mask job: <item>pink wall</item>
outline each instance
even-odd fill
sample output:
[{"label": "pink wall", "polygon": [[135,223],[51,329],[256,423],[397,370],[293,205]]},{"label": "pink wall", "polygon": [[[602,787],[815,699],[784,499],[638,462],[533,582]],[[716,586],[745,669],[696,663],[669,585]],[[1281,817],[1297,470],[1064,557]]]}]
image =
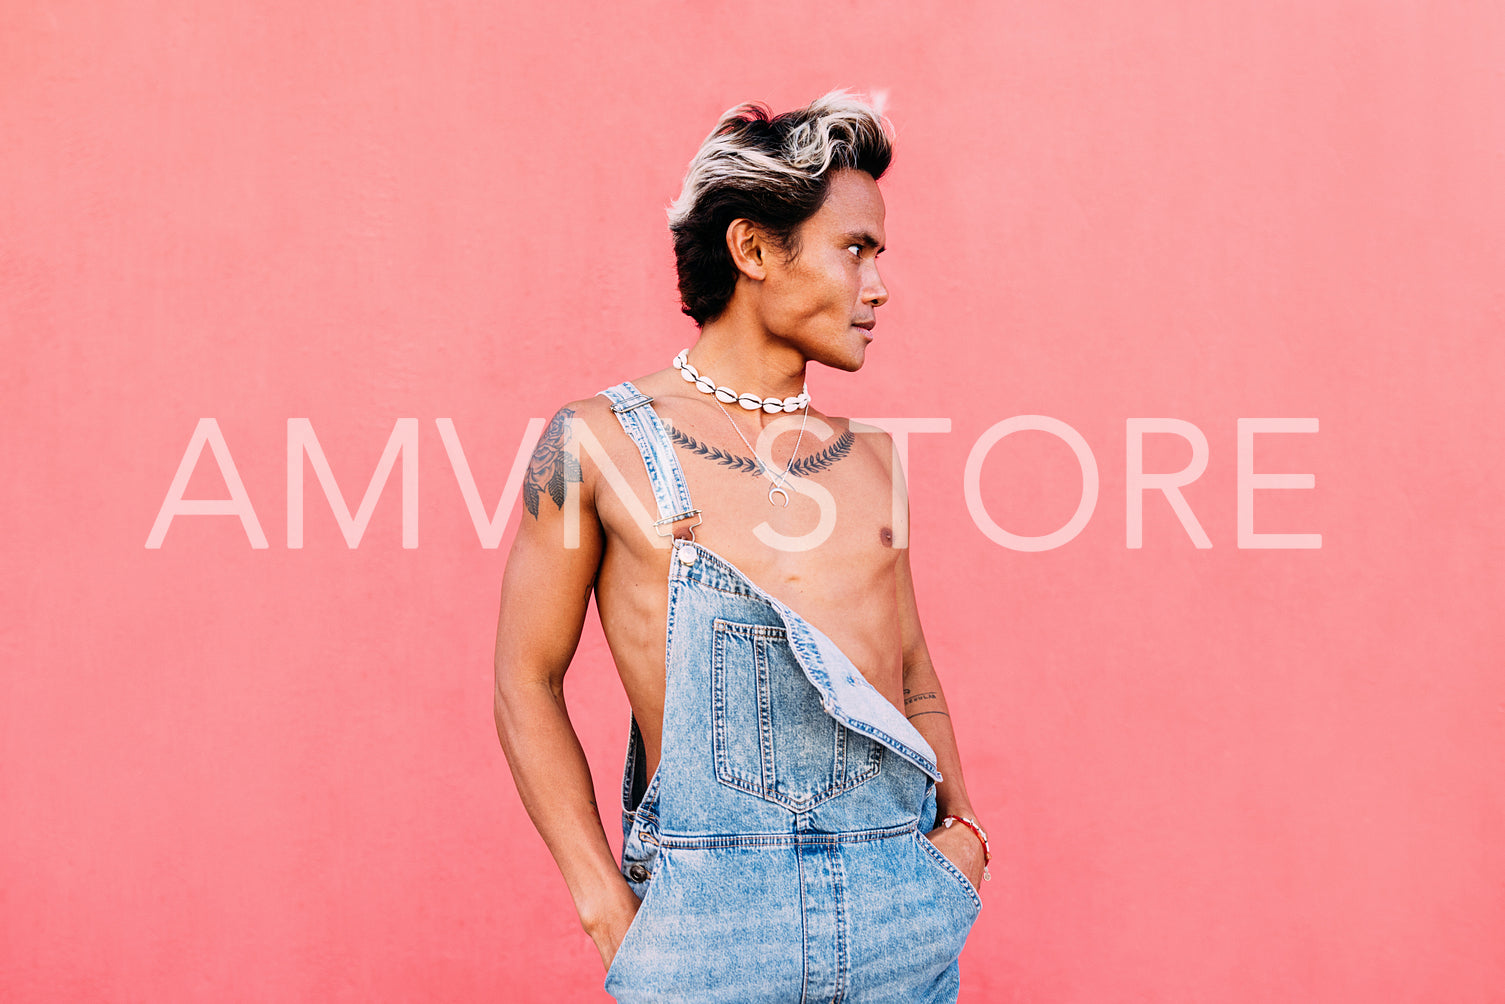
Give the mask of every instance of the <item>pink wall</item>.
[{"label": "pink wall", "polygon": [[[838,85],[887,88],[901,143],[887,194],[891,301],[861,375],[813,374],[822,405],[863,416],[949,418],[951,431],[912,439],[917,585],[978,800],[998,852],[984,910],[963,959],[966,1002],[1496,1002],[1505,1000],[1505,655],[1500,624],[1505,272],[1505,14],[1493,4],[1344,3],[932,4],[768,4],[733,15],[708,4],[189,4],[146,4],[7,4],[0,16],[0,395],[7,432],[0,728],[0,997],[10,1001],[598,1001],[601,970],[549,858],[518,804],[490,720],[491,643],[504,550],[482,546],[435,419],[451,419],[488,515],[498,503],[529,418],[668,360],[693,334],[677,311],[663,210],[700,138],[725,106],[756,96],[784,109]],[[1069,544],[1035,554],[998,546],[977,527],[963,492],[968,452],[994,422],[1026,413],[1061,419],[1090,445],[1101,483],[1093,517]],[[287,547],[286,429],[307,418],[353,511],[398,420],[416,418],[418,547],[403,548],[399,468],[351,550],[309,466],[303,547]],[[1042,432],[1004,438],[989,454],[977,490],[993,521],[1018,534],[1046,534],[1070,518],[1081,481],[1071,450]],[[1206,434],[1208,466],[1183,495],[1213,547],[1199,550],[1160,492],[1144,497],[1143,548],[1126,547],[1127,421],[1180,418]],[[233,516],[178,516],[157,549],[144,546],[192,433],[215,417],[269,545],[258,550]],[[626,711],[594,624],[571,675],[571,702],[607,805],[615,798]],[[1255,491],[1255,530],[1321,534],[1320,549],[1238,547],[1238,421],[1274,417],[1318,419],[1319,432],[1256,436],[1254,471],[1314,475],[1314,489]],[[1146,470],[1179,471],[1193,452],[1180,438],[1146,436]],[[226,497],[208,451],[188,484],[188,498]]]}]

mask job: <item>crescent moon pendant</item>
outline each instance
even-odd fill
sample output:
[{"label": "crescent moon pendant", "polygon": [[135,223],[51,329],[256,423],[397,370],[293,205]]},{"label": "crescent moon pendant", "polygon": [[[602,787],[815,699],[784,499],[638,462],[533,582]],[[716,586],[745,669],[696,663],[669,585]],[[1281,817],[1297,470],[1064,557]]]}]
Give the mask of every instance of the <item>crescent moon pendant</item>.
[{"label": "crescent moon pendant", "polygon": [[790,501],[789,494],[785,489],[776,485],[770,488],[768,495],[769,503],[774,504],[776,494],[782,497],[781,507],[787,507]]}]

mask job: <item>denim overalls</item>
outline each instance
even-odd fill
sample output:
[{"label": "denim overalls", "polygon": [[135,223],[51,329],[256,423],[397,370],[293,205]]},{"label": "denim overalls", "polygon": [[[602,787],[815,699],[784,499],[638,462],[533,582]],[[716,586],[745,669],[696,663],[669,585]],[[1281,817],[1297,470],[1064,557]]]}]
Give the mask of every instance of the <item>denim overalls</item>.
[{"label": "denim overalls", "polygon": [[[922,835],[934,826],[936,765],[932,748],[895,707],[872,686],[831,640],[720,557],[690,539],[673,540],[668,585],[666,689],[660,765],[651,779],[644,778],[644,749],[635,719],[631,724],[623,785],[623,873],[643,902],[607,974],[605,987],[620,1003],[655,1002],[814,1004],[820,1002],[919,1004],[957,1000],[958,956],[981,905],[973,885]],[[642,454],[655,495],[661,534],[696,514],[674,450],[647,398],[628,382],[602,392]]]}]

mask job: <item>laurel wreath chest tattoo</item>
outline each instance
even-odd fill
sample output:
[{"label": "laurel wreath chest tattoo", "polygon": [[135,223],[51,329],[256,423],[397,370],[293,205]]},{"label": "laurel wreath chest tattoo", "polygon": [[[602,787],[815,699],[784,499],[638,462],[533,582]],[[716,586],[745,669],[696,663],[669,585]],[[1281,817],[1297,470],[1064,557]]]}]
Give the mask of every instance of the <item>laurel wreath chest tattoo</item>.
[{"label": "laurel wreath chest tattoo", "polygon": [[[707,458],[722,466],[756,477],[762,476],[766,466],[757,458],[745,456],[703,443],[686,433],[666,424],[666,428],[671,439],[675,444],[695,455]],[[796,459],[789,469],[790,473],[798,477],[806,477],[827,470],[849,454],[855,442],[855,435],[848,429],[829,445],[820,451]]]},{"label": "laurel wreath chest tattoo", "polygon": [[[547,497],[557,509],[563,510],[569,484],[582,482],[581,463],[567,448],[572,442],[571,425],[575,411],[566,407],[559,410],[548,424],[531,456],[522,488],[523,501],[528,513],[535,519],[539,518],[542,498]],[[766,466],[759,460],[704,443],[690,435],[665,423],[665,427],[672,441],[690,454],[708,459],[724,467],[755,477],[763,476]],[[789,470],[796,477],[807,477],[826,471],[849,455],[855,443],[855,434],[848,429],[821,450],[795,459]]]},{"label": "laurel wreath chest tattoo", "polygon": [[541,496],[546,495],[562,511],[569,483],[581,483],[582,475],[579,460],[565,449],[571,439],[570,424],[574,414],[573,408],[562,408],[555,415],[543,433],[531,457],[522,490],[525,507],[536,520],[539,516]]}]

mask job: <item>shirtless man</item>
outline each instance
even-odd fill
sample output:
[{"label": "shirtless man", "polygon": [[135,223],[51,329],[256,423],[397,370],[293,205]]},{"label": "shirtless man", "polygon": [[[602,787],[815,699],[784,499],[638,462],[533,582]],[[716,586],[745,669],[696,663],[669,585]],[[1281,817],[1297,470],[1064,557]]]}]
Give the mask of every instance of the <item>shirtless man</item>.
[{"label": "shirtless man", "polygon": [[[850,372],[861,368],[886,291],[876,260],[884,248],[884,204],[877,185],[891,158],[891,135],[873,108],[839,91],[776,119],[754,104],[729,110],[702,146],[670,211],[684,311],[699,324],[699,339],[669,367],[562,407],[539,443],[524,490],[526,509],[504,575],[495,656],[495,724],[524,805],[561,870],[582,923],[608,968],[606,988],[622,1001],[955,1001],[958,953],[979,908],[988,847],[966,792],[947,705],[920,626],[903,530],[902,479],[888,435],[826,414],[802,395],[810,362]],[[624,787],[624,860],[614,860],[601,823],[586,760],[565,708],[562,689],[592,595],[633,714]]]}]

